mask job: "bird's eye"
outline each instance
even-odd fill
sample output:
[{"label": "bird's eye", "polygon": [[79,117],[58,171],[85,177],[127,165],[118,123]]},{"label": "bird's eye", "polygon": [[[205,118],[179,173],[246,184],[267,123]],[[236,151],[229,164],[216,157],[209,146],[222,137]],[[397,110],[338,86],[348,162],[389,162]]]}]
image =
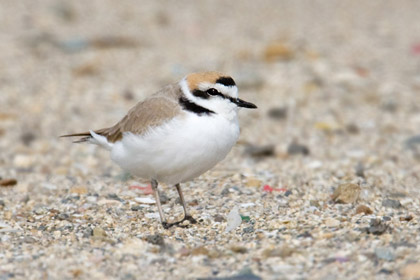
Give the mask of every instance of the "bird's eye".
[{"label": "bird's eye", "polygon": [[207,93],[210,95],[220,95],[220,94],[215,88],[211,88],[207,90]]}]

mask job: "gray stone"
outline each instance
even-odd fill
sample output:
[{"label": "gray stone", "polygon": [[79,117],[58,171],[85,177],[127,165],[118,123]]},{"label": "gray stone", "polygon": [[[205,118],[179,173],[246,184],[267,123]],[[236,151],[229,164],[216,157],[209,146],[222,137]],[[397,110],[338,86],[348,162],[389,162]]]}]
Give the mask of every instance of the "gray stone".
[{"label": "gray stone", "polygon": [[165,245],[164,238],[159,234],[155,234],[153,235],[149,235],[146,237],[146,241],[154,245],[163,246]]},{"label": "gray stone", "polygon": [[287,152],[289,155],[299,155],[297,154],[305,155],[309,155],[310,152],[308,147],[304,145],[300,144],[296,142],[292,142],[288,147]]},{"label": "gray stone", "polygon": [[131,210],[134,211],[138,211],[144,208],[145,207],[143,207],[139,205],[135,205],[131,207]]},{"label": "gray stone", "polygon": [[68,220],[70,216],[66,213],[61,213],[57,215],[57,218],[60,220]]},{"label": "gray stone", "polygon": [[267,113],[270,118],[278,120],[282,120],[286,118],[287,116],[287,108],[283,107],[274,107],[269,110],[268,113]]},{"label": "gray stone", "polygon": [[197,278],[197,280],[262,280],[262,278],[254,274],[251,269],[245,268],[236,275],[228,277],[217,277],[201,278]]},{"label": "gray stone", "polygon": [[389,226],[383,222],[379,219],[372,219],[369,227],[364,229],[367,233],[376,235],[380,235],[384,233],[388,230]]},{"label": "gray stone", "polygon": [[401,201],[389,199],[385,199],[384,201],[383,199],[382,206],[397,209],[401,208],[402,206],[400,202]]},{"label": "gray stone", "polygon": [[381,248],[375,248],[375,256],[379,259],[385,260],[387,261],[391,261],[395,260],[395,256],[391,249],[387,248],[379,247]]},{"label": "gray stone", "polygon": [[243,233],[250,233],[254,232],[254,227],[252,226],[248,227],[243,229]]},{"label": "gray stone", "polygon": [[107,197],[109,199],[118,201],[123,202],[125,201],[119,197],[114,193],[110,194],[108,194]]},{"label": "gray stone", "polygon": [[252,157],[267,157],[274,156],[275,154],[275,146],[273,145],[265,145],[261,146],[255,145],[248,145],[245,150],[245,154]]}]

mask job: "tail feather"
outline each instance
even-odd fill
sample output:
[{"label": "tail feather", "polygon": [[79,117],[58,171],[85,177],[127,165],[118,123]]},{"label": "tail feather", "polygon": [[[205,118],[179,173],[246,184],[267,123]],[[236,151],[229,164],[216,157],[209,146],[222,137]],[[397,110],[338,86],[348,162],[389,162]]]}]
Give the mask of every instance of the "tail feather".
[{"label": "tail feather", "polygon": [[94,131],[90,130],[89,132],[78,133],[63,135],[59,136],[62,137],[83,137],[72,142],[75,143],[82,143],[87,142],[99,145],[109,150],[113,147],[113,143],[109,142],[107,138],[104,134],[105,129],[100,129],[102,130]]},{"label": "tail feather", "polygon": [[81,133],[78,133],[62,135],[59,137],[83,137],[79,139],[73,141],[73,143],[79,143],[88,142],[92,137],[91,133],[89,132],[85,132]]}]

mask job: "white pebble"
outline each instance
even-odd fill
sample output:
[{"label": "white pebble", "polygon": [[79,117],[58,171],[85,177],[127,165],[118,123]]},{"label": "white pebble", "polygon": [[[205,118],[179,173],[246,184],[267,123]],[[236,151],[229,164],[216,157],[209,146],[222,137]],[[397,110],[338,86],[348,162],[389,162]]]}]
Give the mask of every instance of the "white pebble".
[{"label": "white pebble", "polygon": [[250,207],[255,206],[255,203],[251,203],[253,202],[249,203],[244,203],[240,204],[241,209],[242,208],[246,208]]},{"label": "white pebble", "polygon": [[146,218],[151,219],[159,219],[159,214],[157,213],[146,213],[145,216]]},{"label": "white pebble", "polygon": [[231,231],[236,228],[242,223],[242,219],[240,215],[237,207],[235,206],[230,212],[227,217],[227,225],[225,231],[226,233]]},{"label": "white pebble", "polygon": [[153,199],[148,197],[137,197],[136,196],[135,201],[142,204],[154,204],[157,202]]}]

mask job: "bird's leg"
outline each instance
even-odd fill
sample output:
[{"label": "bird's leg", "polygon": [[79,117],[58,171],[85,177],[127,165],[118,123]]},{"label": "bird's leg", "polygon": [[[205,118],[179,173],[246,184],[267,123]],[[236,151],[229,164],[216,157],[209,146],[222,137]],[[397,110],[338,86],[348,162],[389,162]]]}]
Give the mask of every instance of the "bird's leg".
[{"label": "bird's leg", "polygon": [[163,227],[166,229],[170,227],[170,226],[167,222],[164,216],[160,200],[159,192],[158,187],[158,183],[157,181],[153,179],[151,182],[151,186],[154,194],[160,217],[161,222]]},{"label": "bird's leg", "polygon": [[173,226],[177,226],[184,227],[181,225],[183,221],[188,220],[192,224],[194,224],[198,222],[189,214],[187,210],[186,205],[183,194],[181,188],[179,184],[175,185],[177,189],[180,198],[184,211],[184,218],[180,221],[172,223],[168,223],[165,218],[162,208],[160,200],[159,192],[158,187],[158,183],[155,179],[151,181],[151,186],[154,194],[160,217],[161,222],[163,227],[167,229]]},{"label": "bird's leg", "polygon": [[181,202],[184,210],[184,218],[179,222],[181,223],[185,220],[191,221],[189,222],[192,224],[194,224],[198,222],[188,213],[186,205],[183,194],[181,188],[180,184],[176,184],[175,186],[178,192],[180,199]]}]

